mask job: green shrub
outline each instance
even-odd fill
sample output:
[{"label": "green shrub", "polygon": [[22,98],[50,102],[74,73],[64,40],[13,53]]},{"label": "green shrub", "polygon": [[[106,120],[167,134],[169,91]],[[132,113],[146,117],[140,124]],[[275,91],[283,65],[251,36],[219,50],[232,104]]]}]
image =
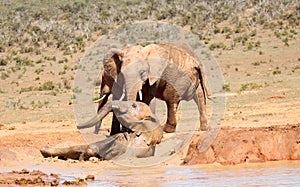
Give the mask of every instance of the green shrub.
[{"label": "green shrub", "polygon": [[244,83],[246,84],[241,84],[240,88],[238,92],[242,92],[248,90],[257,89],[262,87],[263,86],[256,83]]},{"label": "green shrub", "polygon": [[220,42],[221,43],[214,43],[209,46],[209,49],[212,50],[217,49],[221,49],[225,50],[226,49],[226,45],[224,43]]},{"label": "green shrub", "polygon": [[247,49],[250,50],[254,49],[253,48],[253,43],[251,42],[249,43],[248,44]]},{"label": "green shrub", "polygon": [[9,74],[4,72],[1,72],[1,79],[4,80],[8,78],[9,78]]},{"label": "green shrub", "polygon": [[82,91],[80,88],[76,87],[73,89],[74,94],[75,93],[81,93]]},{"label": "green shrub", "polygon": [[280,71],[279,67],[276,67],[274,71],[273,70],[273,75],[281,74],[281,69]]},{"label": "green shrub", "polygon": [[230,84],[229,83],[225,83],[223,86],[223,90],[228,92],[231,91],[230,86]]},{"label": "green shrub", "polygon": [[44,83],[36,89],[39,91],[52,90],[56,87],[55,86],[54,83],[52,81],[48,81]]},{"label": "green shrub", "polygon": [[35,71],[35,73],[39,75],[40,73],[44,71],[42,68],[37,68]]},{"label": "green shrub", "polygon": [[252,65],[256,66],[260,66],[259,65],[267,63],[266,61],[255,61],[257,62],[253,62]]},{"label": "green shrub", "polygon": [[6,66],[8,63],[8,59],[2,59],[1,57],[0,62],[0,66]]},{"label": "green shrub", "polygon": [[33,61],[28,59],[28,58],[15,57],[14,59],[16,63],[16,66],[33,66]]},{"label": "green shrub", "polygon": [[0,53],[2,53],[6,51],[4,46],[0,45]]},{"label": "green shrub", "polygon": [[33,87],[31,85],[30,87],[22,88],[20,89],[19,93],[28,92],[29,92],[33,91]]}]

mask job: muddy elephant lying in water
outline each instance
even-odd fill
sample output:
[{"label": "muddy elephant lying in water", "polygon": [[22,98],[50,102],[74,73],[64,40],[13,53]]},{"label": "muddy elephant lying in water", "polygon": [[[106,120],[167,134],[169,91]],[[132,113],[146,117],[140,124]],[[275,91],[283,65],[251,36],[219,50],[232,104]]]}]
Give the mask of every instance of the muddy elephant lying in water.
[{"label": "muddy elephant lying in water", "polygon": [[148,105],[141,102],[129,101],[113,101],[106,104],[99,110],[98,114],[85,124],[88,124],[92,126],[102,120],[109,112],[113,112],[120,122],[123,125],[132,131],[116,134],[98,142],[88,145],[73,146],[68,148],[57,148],[43,147],[40,151],[44,157],[57,156],[60,158],[68,159],[66,158],[85,160],[91,157],[96,157],[106,159],[112,159],[122,157],[122,158],[133,157],[148,157],[154,155],[155,145],[161,142],[163,131],[156,116],[152,112]]}]

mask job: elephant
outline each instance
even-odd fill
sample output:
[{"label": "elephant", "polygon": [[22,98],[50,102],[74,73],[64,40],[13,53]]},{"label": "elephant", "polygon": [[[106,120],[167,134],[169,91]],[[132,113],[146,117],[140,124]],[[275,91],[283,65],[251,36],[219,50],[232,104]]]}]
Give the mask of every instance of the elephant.
[{"label": "elephant", "polygon": [[[200,61],[188,47],[184,46],[179,46],[175,44],[151,44],[144,47],[140,45],[135,45],[126,47],[120,51],[115,51],[108,55],[103,64],[104,68],[100,90],[99,110],[107,101],[108,97],[112,92],[114,99],[123,99],[133,101],[139,99],[146,104],[150,104],[151,100],[155,97],[166,102],[167,108],[167,120],[164,126],[164,131],[168,133],[175,132],[177,124],[176,115],[178,106],[181,100],[188,101],[192,99],[196,102],[199,111],[200,125],[200,130],[207,130],[206,101],[210,94],[207,84],[204,71]],[[120,127],[114,116],[113,120],[111,134],[120,133]],[[100,127],[96,125],[95,132]],[[143,93],[138,95],[136,93]]]},{"label": "elephant", "polygon": [[[99,99],[98,99],[93,102],[98,103],[98,111],[107,103],[108,99],[111,94],[113,95],[113,100],[123,100],[124,98],[123,90],[124,84],[124,79],[120,76],[122,64],[121,58],[122,54],[126,53],[130,53],[130,51],[137,51],[139,50],[134,50],[133,47],[127,47],[120,51],[112,51],[106,55],[103,61],[103,64],[104,70],[100,76],[99,78],[101,83],[100,86],[100,95]],[[113,135],[118,133],[121,132],[120,125],[114,113],[113,116],[110,135]],[[95,129],[94,134],[98,134],[101,123],[97,123],[99,124],[93,124],[95,125]],[[142,92],[139,92],[139,98],[136,98],[136,100],[140,100]],[[123,131],[127,131],[129,130],[125,127],[121,127],[125,130]],[[81,129],[80,124],[77,128]]]},{"label": "elephant", "polygon": [[65,159],[71,158],[72,159],[86,160],[91,157],[96,157],[107,160],[112,159],[132,157],[137,157],[137,158],[153,156],[154,154],[156,144],[160,144],[163,134],[163,130],[156,116],[152,112],[148,105],[141,102],[131,101],[112,101],[107,103],[98,111],[97,115],[84,124],[92,126],[98,123],[110,112],[114,113],[122,125],[126,126],[131,132],[118,133],[103,140],[89,145],[83,145],[73,146],[66,148],[59,148],[43,147],[40,151],[44,157],[57,156],[60,158]]}]

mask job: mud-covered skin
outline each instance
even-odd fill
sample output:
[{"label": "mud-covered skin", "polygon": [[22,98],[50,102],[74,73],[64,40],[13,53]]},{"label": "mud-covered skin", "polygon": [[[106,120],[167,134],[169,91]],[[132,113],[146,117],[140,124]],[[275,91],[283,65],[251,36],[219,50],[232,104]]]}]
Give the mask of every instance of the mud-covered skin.
[{"label": "mud-covered skin", "polygon": [[[142,92],[142,97],[141,101],[149,105],[151,101],[154,97],[165,101],[167,106],[167,120],[164,126],[164,132],[175,132],[177,124],[176,116],[179,103],[183,100],[189,101],[193,99],[197,104],[199,112],[200,129],[204,131],[208,129],[206,110],[206,99],[210,94],[206,80],[206,76],[200,60],[188,47],[174,44],[151,44],[146,46],[136,45],[128,46],[119,51],[112,52],[103,60],[104,70],[101,79],[102,80],[100,89],[99,110],[106,103],[109,95],[113,94],[113,100],[118,100],[124,98],[120,95],[124,95],[126,100],[133,101],[141,98],[136,96],[138,92]],[[111,130],[111,135],[120,132],[120,126],[114,115]],[[98,133],[98,126],[95,126],[95,133]]]},{"label": "mud-covered skin", "polygon": [[65,148],[57,148],[43,147],[40,151],[44,157],[57,156],[60,158],[67,159],[67,158],[85,160],[91,157],[97,157],[105,159],[113,159],[122,156],[122,158],[133,157],[148,157],[154,155],[155,145],[161,142],[163,131],[156,116],[151,111],[148,105],[141,102],[127,101],[113,101],[104,105],[95,117],[90,120],[86,123],[79,125],[78,128],[84,128],[98,124],[109,112],[113,112],[123,126],[125,126],[133,132],[126,132],[117,134],[109,137],[101,141],[88,145],[82,145]]}]

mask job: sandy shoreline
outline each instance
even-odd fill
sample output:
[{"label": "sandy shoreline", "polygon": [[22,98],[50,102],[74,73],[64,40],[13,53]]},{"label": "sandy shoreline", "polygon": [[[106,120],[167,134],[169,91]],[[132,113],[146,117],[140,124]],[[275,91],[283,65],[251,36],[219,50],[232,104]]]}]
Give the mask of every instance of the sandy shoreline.
[{"label": "sandy shoreline", "polygon": [[[286,125],[271,127],[250,127],[246,128],[240,127],[222,127],[217,137],[212,145],[206,152],[202,153],[197,152],[197,145],[201,138],[201,134],[196,136],[193,140],[190,146],[169,160],[152,167],[157,170],[164,169],[171,167],[195,167],[210,171],[210,170],[227,169],[236,169],[248,167],[258,168],[265,167],[275,167],[285,165],[300,166],[300,161],[286,161],[300,159],[300,124],[295,125]],[[65,181],[71,181],[86,185],[86,177],[90,174],[94,175],[98,177],[109,170],[113,170],[117,171],[128,170],[127,166],[120,166],[111,161],[90,160],[92,161],[61,160],[54,158],[43,158],[39,151],[42,146],[47,145],[53,146],[56,145],[84,144],[86,142],[72,124],[72,121],[62,121],[66,125],[57,132],[51,132],[51,129],[37,132],[19,132],[18,128],[11,130],[11,125],[7,125],[2,126],[0,141],[0,165],[1,169],[0,178],[0,184],[15,184],[26,183],[26,181],[20,181],[21,177],[27,179],[27,184],[51,184],[51,180],[56,185],[51,173],[62,177],[57,179],[61,184]],[[279,139],[282,145],[279,149],[271,145],[276,145]],[[131,170],[146,170],[150,168],[129,168]],[[30,171],[24,174],[21,170],[24,169]],[[251,139],[255,142],[246,146]],[[264,146],[270,147],[264,152]],[[31,176],[31,172],[39,174]],[[33,123],[19,125],[32,125]],[[184,160],[185,164],[180,166]],[[64,176],[69,176],[69,178],[64,178]],[[269,151],[268,156],[265,152]],[[277,162],[268,162],[272,160]],[[212,153],[212,146],[214,151]],[[193,166],[189,165],[197,164]]]}]

